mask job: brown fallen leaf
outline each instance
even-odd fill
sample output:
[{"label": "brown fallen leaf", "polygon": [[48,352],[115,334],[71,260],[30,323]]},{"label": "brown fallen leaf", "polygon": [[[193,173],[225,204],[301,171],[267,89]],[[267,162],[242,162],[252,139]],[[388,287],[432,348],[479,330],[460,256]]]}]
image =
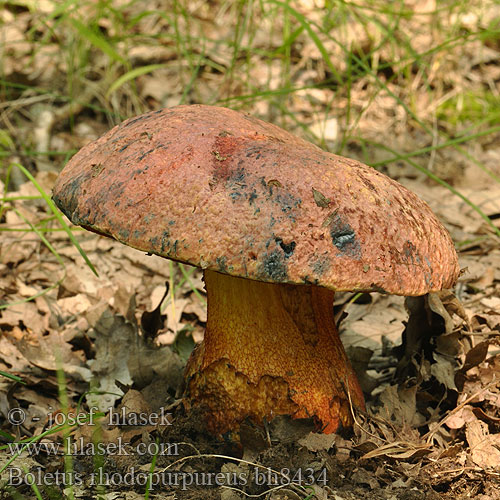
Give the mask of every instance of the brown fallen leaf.
[{"label": "brown fallen leaf", "polygon": [[320,434],[311,432],[299,440],[298,444],[305,447],[310,451],[314,452],[323,451],[327,451],[331,449],[335,444],[337,440],[337,436],[334,434]]},{"label": "brown fallen leaf", "polygon": [[201,303],[194,293],[190,295],[190,302],[185,305],[184,313],[188,314],[192,314],[196,315],[199,321],[203,323],[207,323],[207,310],[206,305]]},{"label": "brown fallen leaf", "polygon": [[500,472],[500,434],[490,434],[486,423],[476,419],[466,424],[466,436],[470,449],[470,454],[472,459],[475,464],[484,469],[493,469]]},{"label": "brown fallen leaf", "polygon": [[483,362],[486,357],[488,353],[488,349],[491,341],[483,341],[478,344],[468,351],[466,355],[464,365],[461,370],[463,372],[467,372],[467,371]]},{"label": "brown fallen leaf", "polygon": [[381,406],[379,413],[381,417],[392,423],[410,428],[414,428],[424,424],[425,418],[417,411],[416,402],[416,395],[418,388],[416,385],[408,388],[400,387],[393,385],[386,387],[380,395]]},{"label": "brown fallen leaf", "polygon": [[396,441],[379,447],[367,453],[360,458],[363,460],[383,456],[391,458],[400,459],[404,460],[405,459],[419,458],[431,452],[432,445],[425,443],[420,444],[401,441]]},{"label": "brown fallen leaf", "polygon": [[473,411],[473,407],[469,405],[466,405],[451,415],[446,420],[446,426],[451,429],[457,429],[461,428],[466,424],[477,419]]}]

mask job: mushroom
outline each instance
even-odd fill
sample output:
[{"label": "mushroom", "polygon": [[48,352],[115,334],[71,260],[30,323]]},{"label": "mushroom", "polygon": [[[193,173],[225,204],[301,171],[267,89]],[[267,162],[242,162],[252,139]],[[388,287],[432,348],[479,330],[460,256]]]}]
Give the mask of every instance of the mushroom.
[{"label": "mushroom", "polygon": [[186,105],[150,112],[127,120],[79,151],[63,169],[54,188],[53,199],[73,223],[139,250],[203,268],[207,295],[208,315],[204,342],[195,349],[186,368],[185,406],[198,405],[205,413],[209,430],[218,434],[237,428],[246,417],[260,423],[281,414],[314,419],[319,429],[328,434],[352,423],[352,408],[364,409],[363,393],[346,356],[333,317],[334,291],[374,291],[414,297],[453,286],[459,274],[456,251],[449,235],[425,202],[396,182],[360,162],[328,153],[276,126],[226,108],[198,105]]}]

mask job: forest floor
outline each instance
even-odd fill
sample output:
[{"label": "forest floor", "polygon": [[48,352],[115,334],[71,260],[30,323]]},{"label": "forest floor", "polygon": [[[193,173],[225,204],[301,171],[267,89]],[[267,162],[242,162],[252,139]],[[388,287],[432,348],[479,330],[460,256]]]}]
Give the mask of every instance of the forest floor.
[{"label": "forest floor", "polygon": [[[500,126],[500,7],[494,2],[373,2],[322,4],[312,1],[246,3],[134,1],[68,2],[64,10],[55,1],[5,1],[0,8],[0,40],[3,68],[0,78],[0,391],[0,498],[104,498],[334,500],[500,499]],[[330,435],[315,433],[312,422],[277,419],[263,428],[247,422],[242,425],[240,443],[208,435],[196,411],[188,413],[180,401],[184,366],[194,345],[202,341],[206,318],[205,294],[201,272],[130,248],[71,226],[71,233],[100,275],[94,275],[52,209],[49,196],[60,169],[74,152],[128,116],[181,103],[217,104],[240,109],[279,125],[334,152],[359,159],[401,182],[426,201],[449,231],[456,245],[463,272],[455,289],[420,298],[427,315],[402,338],[409,315],[419,313],[402,297],[379,294],[336,294],[340,335],[366,395],[367,412],[356,412],[354,428]],[[162,311],[164,322],[152,341],[140,329],[142,314],[157,307],[169,283]],[[160,418],[136,425],[113,425],[113,418],[136,413]]]}]

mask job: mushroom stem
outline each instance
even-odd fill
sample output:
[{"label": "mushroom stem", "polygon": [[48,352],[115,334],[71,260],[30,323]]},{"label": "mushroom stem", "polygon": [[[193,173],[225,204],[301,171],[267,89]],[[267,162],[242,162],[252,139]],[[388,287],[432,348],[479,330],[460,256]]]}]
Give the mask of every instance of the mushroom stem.
[{"label": "mushroom stem", "polygon": [[259,423],[280,414],[287,414],[295,418],[313,417],[321,430],[326,433],[335,432],[341,424],[345,426],[352,424],[349,396],[354,407],[364,408],[363,395],[355,374],[348,360],[338,334],[333,315],[333,292],[323,287],[286,284],[274,284],[234,277],[207,270],[205,275],[208,309],[207,327],[204,342],[193,352],[186,369],[187,380],[186,395],[187,401],[200,406],[207,415],[207,425],[212,432],[223,433],[236,428],[247,417]]}]

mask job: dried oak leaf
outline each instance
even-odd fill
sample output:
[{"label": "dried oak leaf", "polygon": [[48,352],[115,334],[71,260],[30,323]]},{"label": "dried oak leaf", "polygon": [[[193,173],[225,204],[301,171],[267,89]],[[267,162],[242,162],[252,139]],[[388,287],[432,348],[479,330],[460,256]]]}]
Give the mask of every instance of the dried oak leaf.
[{"label": "dried oak leaf", "polygon": [[478,420],[474,420],[466,424],[466,436],[470,449],[470,454],[473,462],[478,466],[484,469],[491,469],[500,470],[500,434],[490,435],[487,424]]}]

